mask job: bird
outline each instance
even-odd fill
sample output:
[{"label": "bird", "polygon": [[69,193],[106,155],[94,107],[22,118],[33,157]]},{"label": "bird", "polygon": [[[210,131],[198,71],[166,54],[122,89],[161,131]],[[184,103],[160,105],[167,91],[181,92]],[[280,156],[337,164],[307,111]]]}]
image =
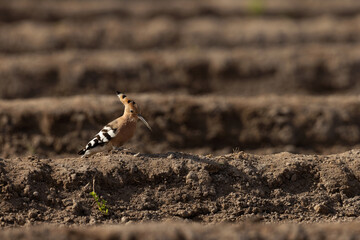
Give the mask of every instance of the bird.
[{"label": "bird", "polygon": [[88,157],[99,152],[108,151],[112,149],[116,149],[120,148],[123,144],[132,138],[135,133],[136,128],[138,119],[140,119],[151,132],[153,130],[148,123],[139,112],[140,112],[138,105],[134,101],[130,99],[123,93],[116,91],[116,93],[121,102],[125,107],[123,115],[104,126],[84,148],[77,153],[83,157],[81,158]]}]

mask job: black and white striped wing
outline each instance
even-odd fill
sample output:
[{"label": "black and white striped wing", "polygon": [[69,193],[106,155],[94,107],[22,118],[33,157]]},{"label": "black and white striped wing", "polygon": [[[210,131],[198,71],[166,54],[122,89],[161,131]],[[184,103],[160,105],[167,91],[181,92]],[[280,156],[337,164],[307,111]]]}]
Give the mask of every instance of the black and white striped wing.
[{"label": "black and white striped wing", "polygon": [[97,134],[95,136],[86,146],[85,148],[78,152],[80,153],[77,154],[82,155],[86,153],[86,151],[87,151],[95,148],[101,146],[103,146],[116,136],[116,130],[118,129],[114,129],[107,125]]}]

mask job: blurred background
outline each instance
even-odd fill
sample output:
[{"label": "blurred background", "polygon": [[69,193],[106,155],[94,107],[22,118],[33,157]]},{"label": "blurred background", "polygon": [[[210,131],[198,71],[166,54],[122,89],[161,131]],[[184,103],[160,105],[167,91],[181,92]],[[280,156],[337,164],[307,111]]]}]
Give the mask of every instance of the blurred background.
[{"label": "blurred background", "polygon": [[195,1],[185,0],[158,1],[140,0],[125,1],[113,0],[64,0],[60,1],[30,0],[4,1],[0,1],[0,156],[9,157],[33,154],[43,156],[73,156],[108,122],[122,114],[122,107],[115,94],[116,90],[124,92],[141,106],[142,112],[154,130],[152,134],[140,123],[136,137],[125,147],[145,153],[180,151],[205,154],[222,154],[240,150],[264,154],[282,152],[325,154],[339,152],[358,147],[360,122],[360,84],[358,80],[360,75],[360,0],[299,1],[293,0],[199,0]]}]

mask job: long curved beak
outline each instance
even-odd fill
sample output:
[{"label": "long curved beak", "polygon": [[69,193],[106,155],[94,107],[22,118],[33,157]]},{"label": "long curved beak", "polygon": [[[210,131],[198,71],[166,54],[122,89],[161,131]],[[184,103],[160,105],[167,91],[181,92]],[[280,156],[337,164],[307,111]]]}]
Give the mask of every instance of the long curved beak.
[{"label": "long curved beak", "polygon": [[150,126],[144,118],[139,114],[137,114],[138,118],[142,121],[149,130],[152,131],[151,127]]}]

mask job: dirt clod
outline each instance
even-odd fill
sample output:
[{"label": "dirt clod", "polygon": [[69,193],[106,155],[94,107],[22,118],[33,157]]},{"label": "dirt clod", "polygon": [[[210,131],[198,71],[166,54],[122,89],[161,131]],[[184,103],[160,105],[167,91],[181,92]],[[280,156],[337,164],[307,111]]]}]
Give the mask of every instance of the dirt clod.
[{"label": "dirt clod", "polygon": [[314,206],[314,210],[318,213],[323,214],[329,214],[331,211],[329,207],[324,204],[318,204]]}]

